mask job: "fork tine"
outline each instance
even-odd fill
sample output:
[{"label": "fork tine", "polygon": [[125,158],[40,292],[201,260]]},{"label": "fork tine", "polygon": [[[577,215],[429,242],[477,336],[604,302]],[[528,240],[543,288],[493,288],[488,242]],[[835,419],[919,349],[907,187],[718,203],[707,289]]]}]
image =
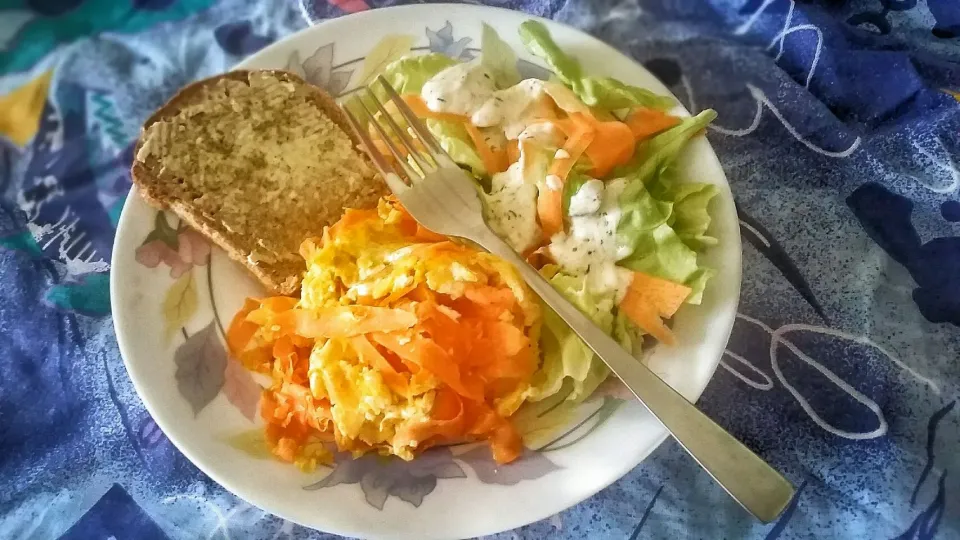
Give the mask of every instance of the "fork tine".
[{"label": "fork tine", "polygon": [[388,96],[394,103],[398,109],[415,132],[420,140],[423,141],[434,154],[449,157],[430,132],[423,124],[421,120],[417,117],[392,86],[388,82],[381,74],[377,79],[384,88]]},{"label": "fork tine", "polygon": [[372,140],[365,130],[361,128],[361,124],[350,109],[342,106],[342,110],[346,113],[346,117],[349,123],[362,142],[368,154],[374,162],[378,169],[382,172],[384,176],[395,171],[388,161],[375,147]]},{"label": "fork tine", "polygon": [[406,183],[399,175],[391,171],[382,175],[391,192],[399,198],[402,204],[406,200],[401,196],[412,187]]},{"label": "fork tine", "polygon": [[403,128],[394,120],[393,116],[387,111],[374,92],[367,88],[366,93],[371,96],[372,100],[376,105],[380,112],[384,120],[396,133],[401,142],[409,153],[417,163],[420,168],[425,174],[430,171],[436,168],[433,163],[426,160],[421,150],[417,148],[414,142]]},{"label": "fork tine", "polygon": [[[364,146],[368,154],[374,162],[388,186],[395,195],[399,197],[410,188],[403,180],[386,158],[375,147],[368,133],[360,127],[360,123],[353,112],[346,107],[342,107],[348,122],[357,134]],[[365,108],[363,112],[368,112]]]},{"label": "fork tine", "polygon": [[368,122],[373,126],[380,136],[383,143],[393,155],[402,171],[407,175],[408,179],[411,183],[418,179],[421,179],[423,175],[408,164],[405,157],[402,154],[386,131],[375,118],[374,114],[366,104],[362,98],[358,96],[356,101],[367,115]]}]

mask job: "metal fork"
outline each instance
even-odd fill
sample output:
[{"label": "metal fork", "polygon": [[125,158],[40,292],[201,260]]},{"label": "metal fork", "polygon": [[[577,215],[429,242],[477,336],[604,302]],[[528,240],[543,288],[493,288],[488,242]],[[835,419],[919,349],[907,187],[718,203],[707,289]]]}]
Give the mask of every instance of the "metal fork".
[{"label": "metal fork", "polygon": [[[528,284],[570,327],[626,385],[639,400],[670,432],[687,452],[743,507],[763,522],[772,521],[781,513],[793,496],[795,489],[783,476],[700,411],[594,324],[550,285],[541,275],[490,229],[483,218],[482,205],[474,182],[445,153],[431,134],[383,77],[377,79],[410,128],[404,130],[371,90],[366,89],[353,101],[355,112],[344,106],[348,119],[396,197],[417,221],[428,229],[440,234],[466,239],[513,264]],[[378,150],[367,131],[362,126],[372,126],[394,158],[393,162]]]}]

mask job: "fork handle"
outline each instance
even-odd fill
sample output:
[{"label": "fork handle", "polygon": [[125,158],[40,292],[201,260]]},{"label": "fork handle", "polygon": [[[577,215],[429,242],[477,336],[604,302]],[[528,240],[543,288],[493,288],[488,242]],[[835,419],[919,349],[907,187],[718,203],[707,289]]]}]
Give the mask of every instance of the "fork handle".
[{"label": "fork handle", "polygon": [[488,251],[512,263],[528,284],[606,364],[611,370],[664,426],[690,455],[743,507],[763,522],[770,522],[780,514],[792,498],[795,489],[783,476],[684,398],[608,335],[602,331],[500,238],[488,230],[471,238]]}]

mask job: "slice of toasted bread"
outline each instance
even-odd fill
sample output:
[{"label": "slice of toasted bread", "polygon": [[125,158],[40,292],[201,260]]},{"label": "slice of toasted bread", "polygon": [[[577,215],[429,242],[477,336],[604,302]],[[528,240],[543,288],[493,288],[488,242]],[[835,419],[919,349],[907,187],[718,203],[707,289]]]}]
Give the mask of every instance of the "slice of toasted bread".
[{"label": "slice of toasted bread", "polygon": [[158,208],[169,209],[248,268],[267,287],[278,294],[296,295],[305,266],[298,252],[303,239],[321,235],[324,227],[338,220],[344,209],[374,207],[387,188],[357,147],[359,143],[338,106],[329,95],[292,74],[280,71],[234,71],[188,85],[145,122],[135,152],[131,176],[145,200]]}]

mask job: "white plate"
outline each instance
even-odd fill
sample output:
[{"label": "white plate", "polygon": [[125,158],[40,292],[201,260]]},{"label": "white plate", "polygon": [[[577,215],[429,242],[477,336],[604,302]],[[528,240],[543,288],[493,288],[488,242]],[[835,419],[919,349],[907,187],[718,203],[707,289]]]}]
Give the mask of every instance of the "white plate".
[{"label": "white plate", "polygon": [[[542,416],[538,425],[525,424],[526,432],[550,423],[560,427],[530,432],[531,450],[518,463],[496,468],[485,449],[466,446],[441,449],[410,463],[388,462],[373,458],[339,460],[335,469],[321,468],[309,474],[258,454],[261,427],[256,412],[259,389],[250,375],[226,359],[217,322],[225,326],[246,296],[262,294],[258,285],[216,248],[211,252],[195,233],[177,229],[177,218],[150,209],[133,190],[124,207],[115,242],[111,280],[112,309],[120,348],[133,383],[151,414],[172,442],[199,468],[229,490],[258,507],[305,526],[350,536],[404,538],[462,538],[499,532],[543,519],[591,496],[633,469],[665,439],[666,431],[637,403],[629,400],[619,381],[608,381],[593,399],[576,409],[557,407]],[[369,11],[329,21],[286,38],[245,61],[239,68],[291,68],[337,94],[356,87],[390,60],[409,51],[440,50],[452,55],[477,53],[482,21],[491,25],[519,53],[525,73],[542,71],[522,48],[516,28],[530,17],[519,12],[465,5],[416,5]],[[690,401],[699,397],[719,362],[735,318],[741,273],[739,228],[734,205],[725,176],[709,143],[702,137],[690,144],[681,160],[689,178],[718,185],[720,194],[712,205],[712,233],[721,243],[706,254],[704,261],[719,272],[709,285],[702,306],[685,306],[677,315],[674,327],[680,346],[656,348],[648,360],[652,368]],[[577,56],[591,73],[609,75],[668,95],[668,90],[634,61],[584,33],[544,20],[561,49]]]}]

